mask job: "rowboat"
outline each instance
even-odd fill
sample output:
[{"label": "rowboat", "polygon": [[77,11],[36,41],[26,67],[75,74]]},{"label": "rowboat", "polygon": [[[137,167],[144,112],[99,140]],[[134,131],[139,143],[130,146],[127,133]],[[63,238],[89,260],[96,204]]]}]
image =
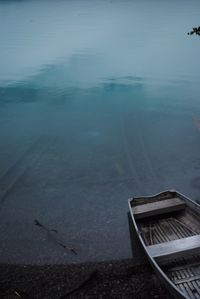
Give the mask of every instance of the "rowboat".
[{"label": "rowboat", "polygon": [[171,294],[176,298],[200,298],[200,205],[175,190],[169,190],[157,194],[153,196],[136,197],[128,200],[129,208],[135,231],[144,250],[151,264],[158,276],[165,285]]}]

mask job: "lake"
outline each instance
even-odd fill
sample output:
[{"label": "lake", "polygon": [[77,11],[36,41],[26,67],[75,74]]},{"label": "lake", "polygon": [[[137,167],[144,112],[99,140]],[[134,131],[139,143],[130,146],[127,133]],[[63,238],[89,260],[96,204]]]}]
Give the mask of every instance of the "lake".
[{"label": "lake", "polygon": [[[138,1],[119,0],[113,1],[32,1],[0,1],[0,220],[0,263],[74,263],[129,258],[131,254],[128,220],[127,214],[128,210],[127,199],[132,196],[151,195],[166,189],[176,189],[195,200],[200,199],[200,132],[198,127],[200,116],[200,36],[187,34],[192,28],[200,25],[200,1]],[[75,248],[76,254],[70,248]]]}]

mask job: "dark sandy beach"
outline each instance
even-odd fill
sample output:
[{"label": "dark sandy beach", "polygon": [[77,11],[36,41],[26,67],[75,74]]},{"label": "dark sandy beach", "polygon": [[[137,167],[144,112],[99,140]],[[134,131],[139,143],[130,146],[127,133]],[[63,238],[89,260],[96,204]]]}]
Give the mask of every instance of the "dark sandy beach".
[{"label": "dark sandy beach", "polygon": [[0,265],[0,299],[16,299],[20,298],[27,299],[45,299],[50,298],[54,299],[77,298],[163,298],[167,299],[171,298],[166,289],[161,284],[153,272],[150,266],[146,264],[138,266],[133,264],[133,260],[122,260],[120,261],[82,264],[78,265],[49,265],[44,266],[16,265]]}]

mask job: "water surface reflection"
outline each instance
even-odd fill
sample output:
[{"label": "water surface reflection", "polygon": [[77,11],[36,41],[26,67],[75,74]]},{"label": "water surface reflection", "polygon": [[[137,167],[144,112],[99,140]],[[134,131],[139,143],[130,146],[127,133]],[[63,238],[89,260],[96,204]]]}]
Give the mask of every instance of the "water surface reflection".
[{"label": "water surface reflection", "polygon": [[[196,58],[199,51],[199,39],[187,36],[188,29],[199,20],[198,2],[183,2],[181,6],[179,1],[171,3],[136,1],[101,2],[47,1],[0,2],[0,29],[1,33],[0,62],[2,66],[0,70],[0,185],[1,217],[0,236],[2,244],[0,258],[0,262],[41,263],[77,262],[129,257],[131,253],[127,220],[127,198],[133,195],[150,194],[169,188],[175,188],[198,200],[198,184],[200,161],[199,153],[200,137],[192,119],[193,113],[198,119],[200,115],[199,98],[199,62]],[[60,247],[49,236],[33,224],[36,218],[46,226],[58,229],[60,241],[77,248],[78,256],[74,255]],[[127,245],[122,247],[118,243]]]}]

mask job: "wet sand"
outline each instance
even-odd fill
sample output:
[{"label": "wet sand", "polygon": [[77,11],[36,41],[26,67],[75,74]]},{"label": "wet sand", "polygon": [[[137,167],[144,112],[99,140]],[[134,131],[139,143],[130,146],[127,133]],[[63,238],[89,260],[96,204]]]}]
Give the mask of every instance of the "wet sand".
[{"label": "wet sand", "polygon": [[54,299],[77,298],[153,298],[163,298],[167,299],[171,298],[166,289],[161,284],[151,268],[148,264],[142,265],[137,265],[131,260],[126,260],[107,262],[82,264],[78,265],[48,265],[44,266],[24,265],[0,265],[0,298],[5,299],[45,299],[50,298]]}]

